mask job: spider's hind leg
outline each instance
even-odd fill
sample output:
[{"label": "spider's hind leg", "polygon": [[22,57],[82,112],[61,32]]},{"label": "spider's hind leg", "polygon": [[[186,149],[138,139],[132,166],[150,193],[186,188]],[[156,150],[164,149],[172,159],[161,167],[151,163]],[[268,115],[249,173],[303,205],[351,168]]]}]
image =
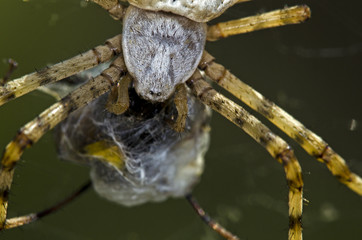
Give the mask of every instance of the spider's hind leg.
[{"label": "spider's hind leg", "polygon": [[198,70],[197,70],[187,83],[192,90],[195,96],[205,104],[209,106],[214,110],[218,112],[226,118],[244,131],[267,150],[271,156],[283,165],[289,189],[289,240],[302,240],[302,226],[301,222],[302,214],[303,186],[302,174],[300,165],[291,148],[286,142],[274,133],[257,119],[243,108],[217,92],[204,80]]}]

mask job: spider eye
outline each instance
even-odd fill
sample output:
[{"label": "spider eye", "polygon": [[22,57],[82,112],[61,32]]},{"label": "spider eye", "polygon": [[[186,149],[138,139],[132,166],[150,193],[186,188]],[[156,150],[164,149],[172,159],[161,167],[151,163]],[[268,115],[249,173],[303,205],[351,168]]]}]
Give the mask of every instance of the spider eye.
[{"label": "spider eye", "polygon": [[160,92],[155,92],[151,90],[149,92],[150,95],[156,95],[158,97],[162,96],[162,93]]}]

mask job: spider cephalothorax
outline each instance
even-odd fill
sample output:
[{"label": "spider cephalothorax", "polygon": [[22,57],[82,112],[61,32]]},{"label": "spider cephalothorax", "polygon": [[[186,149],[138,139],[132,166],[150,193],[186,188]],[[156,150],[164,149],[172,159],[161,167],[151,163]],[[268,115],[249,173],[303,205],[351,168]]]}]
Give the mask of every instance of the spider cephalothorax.
[{"label": "spider cephalothorax", "polygon": [[170,98],[171,94],[173,94],[177,85],[185,83],[193,73],[197,67],[202,55],[206,38],[206,24],[192,21],[187,18],[169,13],[148,11],[135,7],[129,6],[123,20],[123,32],[122,47],[126,65],[135,82],[135,89],[140,96],[150,101],[162,102]]}]

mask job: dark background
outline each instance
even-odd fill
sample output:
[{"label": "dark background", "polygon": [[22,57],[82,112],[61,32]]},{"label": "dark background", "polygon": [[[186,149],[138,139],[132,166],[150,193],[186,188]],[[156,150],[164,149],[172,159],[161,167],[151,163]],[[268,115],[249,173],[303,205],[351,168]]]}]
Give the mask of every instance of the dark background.
[{"label": "dark background", "polygon": [[[256,0],[233,7],[215,21],[224,21],[297,4],[308,4],[312,10],[312,19],[306,23],[241,35],[207,44],[207,50],[236,75],[282,107],[326,140],[348,163],[356,173],[362,175],[362,85],[361,80],[362,66],[362,28],[361,1],[323,1],[266,1]],[[194,191],[200,202],[209,213],[243,239],[287,239],[288,224],[287,211],[287,189],[283,169],[265,150],[232,124],[215,113],[212,122],[212,134],[210,150],[206,156],[206,169],[201,181]],[[9,0],[2,0],[0,4],[0,72],[2,76],[8,67],[4,59],[11,57],[18,61],[20,68],[13,74],[14,78],[68,58],[102,43],[122,30],[120,23],[112,20],[105,11],[96,6],[79,0],[32,0],[28,2]],[[172,199],[160,204],[146,204],[138,207],[126,208],[100,198],[91,190],[70,205],[58,212],[34,224],[0,234],[0,239],[170,239],[221,239],[202,223],[183,199]],[[290,139],[273,127],[271,128],[292,144],[301,163],[305,182],[305,197],[310,201],[304,208],[304,239],[362,239],[362,199],[337,181],[323,165],[308,155]],[[88,168],[57,160],[52,135],[47,133],[34,147],[26,151],[16,171],[10,199],[9,216],[15,216],[43,209],[70,193],[88,178]],[[19,127],[32,119],[54,101],[40,92],[33,92],[0,108],[0,148],[4,148],[14,135]],[[352,119],[357,122],[357,128],[351,130]]]}]

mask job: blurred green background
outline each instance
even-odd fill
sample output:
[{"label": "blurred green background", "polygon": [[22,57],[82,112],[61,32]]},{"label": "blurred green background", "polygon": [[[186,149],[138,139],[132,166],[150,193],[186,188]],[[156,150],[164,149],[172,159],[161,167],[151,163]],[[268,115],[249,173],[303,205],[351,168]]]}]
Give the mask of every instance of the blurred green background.
[{"label": "blurred green background", "polygon": [[[257,0],[235,6],[214,22],[222,21],[280,8],[286,5],[307,4],[312,8],[312,19],[302,24],[241,35],[207,44],[207,50],[236,75],[282,107],[326,140],[337,152],[343,156],[355,172],[362,175],[362,30],[361,0],[346,1],[328,0],[308,1]],[[287,187],[282,167],[267,154],[265,150],[232,124],[215,113],[212,122],[212,134],[210,150],[206,156],[206,169],[201,181],[193,192],[204,208],[225,226],[243,239],[287,239],[288,224],[287,209]],[[10,57],[19,62],[19,69],[13,74],[14,78],[68,58],[102,43],[121,31],[121,23],[112,20],[100,7],[78,0],[0,0],[0,72],[2,76],[8,67],[4,60]],[[91,190],[71,204],[58,212],[31,225],[1,233],[0,239],[134,239],[221,239],[205,225],[183,199],[172,199],[159,204],[146,204],[138,207],[126,208],[100,198]],[[291,140],[267,123],[275,131],[292,144],[301,163],[305,182],[305,197],[310,202],[304,206],[304,239],[362,239],[362,199],[337,181],[323,165],[309,156]],[[26,152],[16,170],[10,198],[9,216],[15,216],[44,209],[70,193],[88,178],[88,168],[57,160],[52,134],[48,134]],[[15,134],[18,128],[35,117],[54,101],[40,92],[33,92],[0,108],[0,148],[4,148]],[[351,128],[352,121],[357,123],[357,127]]]}]

